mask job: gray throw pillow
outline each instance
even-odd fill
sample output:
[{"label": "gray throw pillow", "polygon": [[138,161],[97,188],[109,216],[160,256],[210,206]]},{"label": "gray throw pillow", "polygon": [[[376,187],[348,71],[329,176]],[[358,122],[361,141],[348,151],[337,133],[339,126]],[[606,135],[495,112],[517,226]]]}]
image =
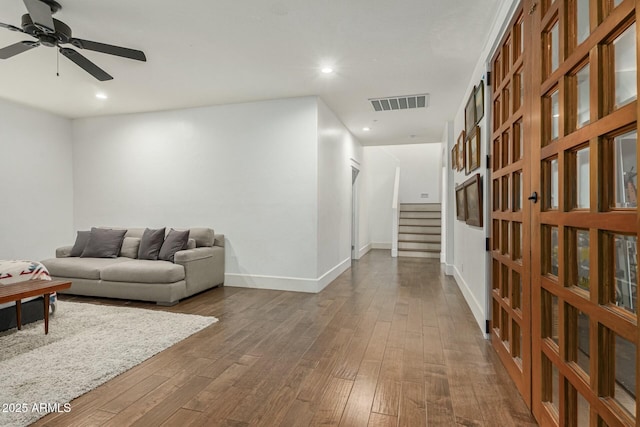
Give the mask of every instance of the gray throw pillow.
[{"label": "gray throw pillow", "polygon": [[127,230],[114,230],[108,229],[92,228],[90,234],[89,239],[80,257],[105,258],[116,258],[119,253]]},{"label": "gray throw pillow", "polygon": [[153,230],[153,229],[146,228],[142,236],[138,252],[138,259],[151,260],[157,260],[159,253],[164,241],[165,233],[165,228]]},{"label": "gray throw pillow", "polygon": [[137,258],[140,243],[141,239],[133,237],[125,237],[120,251],[120,257],[126,257],[134,259]]},{"label": "gray throw pillow", "polygon": [[90,231],[78,231],[76,240],[70,252],[69,256],[74,257],[80,257],[89,239],[90,235]]},{"label": "gray throw pillow", "polygon": [[167,261],[174,262],[174,257],[176,252],[186,249],[189,237],[189,230],[182,231],[178,231],[171,229],[168,234],[160,250],[159,259]]}]

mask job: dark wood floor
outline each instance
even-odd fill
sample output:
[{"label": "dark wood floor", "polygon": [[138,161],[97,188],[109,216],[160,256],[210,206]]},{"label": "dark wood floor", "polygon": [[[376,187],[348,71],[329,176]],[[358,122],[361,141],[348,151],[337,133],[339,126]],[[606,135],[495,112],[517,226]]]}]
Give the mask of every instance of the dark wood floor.
[{"label": "dark wood floor", "polygon": [[[320,425],[363,426],[523,426],[536,424],[487,341],[483,337],[454,281],[444,276],[437,260],[403,258],[392,259],[387,251],[372,251],[318,295],[225,287],[201,294],[170,308],[159,308],[151,304],[132,303],[128,305],[179,312],[217,316],[220,321],[73,401],[70,414],[50,414],[35,424],[50,426],[183,426],[192,425],[215,426],[297,426]],[[124,302],[72,297],[62,297],[69,300],[117,304]]]}]

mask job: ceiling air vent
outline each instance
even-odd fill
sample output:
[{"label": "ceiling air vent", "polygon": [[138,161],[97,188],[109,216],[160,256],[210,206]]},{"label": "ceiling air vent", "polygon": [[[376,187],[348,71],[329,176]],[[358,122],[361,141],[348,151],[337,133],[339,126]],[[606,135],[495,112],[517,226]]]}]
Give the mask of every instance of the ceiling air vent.
[{"label": "ceiling air vent", "polygon": [[416,95],[397,96],[382,98],[375,98],[369,99],[375,111],[405,110],[406,109],[425,108],[428,106],[429,94],[418,94]]}]

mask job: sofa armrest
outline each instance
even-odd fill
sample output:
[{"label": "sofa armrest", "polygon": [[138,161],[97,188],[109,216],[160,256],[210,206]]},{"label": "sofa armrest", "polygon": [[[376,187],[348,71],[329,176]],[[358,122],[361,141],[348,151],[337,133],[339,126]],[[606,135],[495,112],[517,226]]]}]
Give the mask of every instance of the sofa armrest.
[{"label": "sofa armrest", "polygon": [[56,258],[64,258],[69,257],[73,246],[62,246],[64,247],[57,248],[56,251]]},{"label": "sofa armrest", "polygon": [[174,257],[175,263],[182,264],[193,261],[208,258],[213,256],[214,254],[213,248],[209,247],[199,247],[201,248],[196,248],[184,250],[176,252]]},{"label": "sofa armrest", "polygon": [[176,264],[183,265],[185,272],[185,279],[187,294],[189,296],[207,289],[223,284],[225,275],[225,251],[224,247],[214,246],[212,247],[202,247],[176,252],[174,260]]}]

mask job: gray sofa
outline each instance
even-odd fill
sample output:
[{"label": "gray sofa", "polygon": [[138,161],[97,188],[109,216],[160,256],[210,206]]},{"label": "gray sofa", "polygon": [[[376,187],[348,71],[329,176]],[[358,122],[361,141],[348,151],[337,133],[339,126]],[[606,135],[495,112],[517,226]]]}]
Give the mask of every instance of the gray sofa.
[{"label": "gray sofa", "polygon": [[192,248],[176,252],[174,263],[168,261],[135,259],[131,254],[123,253],[125,245],[142,237],[144,228],[129,228],[125,236],[125,242],[118,258],[92,258],[70,257],[72,245],[56,249],[56,258],[42,261],[53,278],[72,281],[72,287],[62,292],[70,294],[133,300],[153,301],[161,305],[173,305],[182,299],[200,292],[224,284],[225,260],[224,235],[214,233],[212,228],[190,228],[189,238]]}]

